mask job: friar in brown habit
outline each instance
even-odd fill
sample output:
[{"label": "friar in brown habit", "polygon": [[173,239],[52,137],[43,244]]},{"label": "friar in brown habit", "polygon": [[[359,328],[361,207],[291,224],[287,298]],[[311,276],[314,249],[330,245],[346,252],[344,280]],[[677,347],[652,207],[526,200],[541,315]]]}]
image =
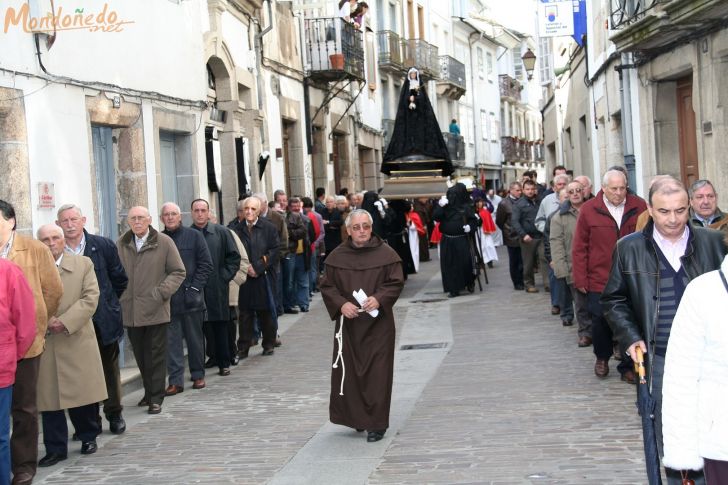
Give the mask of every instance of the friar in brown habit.
[{"label": "friar in brown habit", "polygon": [[[349,238],[328,255],[320,289],[329,314],[336,323],[330,402],[330,419],[332,423],[347,426],[363,432],[366,428],[368,442],[380,441],[388,427],[393,378],[395,331],[393,307],[403,289],[404,281],[401,261],[397,253],[372,232],[372,217],[366,210],[355,210],[350,213],[345,222]],[[352,293],[361,290],[367,296],[359,303]]]}]

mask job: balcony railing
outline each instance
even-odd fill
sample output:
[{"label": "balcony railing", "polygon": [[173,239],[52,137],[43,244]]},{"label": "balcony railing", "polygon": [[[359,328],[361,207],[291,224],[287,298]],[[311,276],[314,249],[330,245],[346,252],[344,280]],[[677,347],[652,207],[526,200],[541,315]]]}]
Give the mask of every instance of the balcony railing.
[{"label": "balcony railing", "polygon": [[421,77],[429,79],[434,79],[438,77],[440,73],[440,68],[437,47],[423,40],[411,39],[404,41],[404,67],[408,69],[415,66],[420,72]]},{"label": "balcony railing", "polygon": [[404,70],[404,57],[402,40],[397,33],[390,31],[380,31],[377,35],[378,39],[379,55],[379,64],[380,68],[396,72],[400,72]]},{"label": "balcony railing", "polygon": [[312,18],[304,20],[306,65],[307,74],[311,77],[329,81],[342,80],[348,78],[365,80],[364,48],[362,32],[356,29],[339,17],[334,18]]},{"label": "balcony railing", "polygon": [[500,93],[501,98],[510,98],[517,101],[520,100],[522,87],[520,82],[514,78],[508,75],[499,75],[499,79]]},{"label": "balcony railing", "polygon": [[443,132],[443,136],[445,140],[451,160],[457,161],[465,160],[465,144],[463,136],[447,132]]},{"label": "balcony railing", "polygon": [[439,57],[440,63],[440,80],[443,82],[448,82],[465,90],[466,88],[466,70],[464,64],[451,56],[447,55]]},{"label": "balcony railing", "polygon": [[514,137],[501,137],[501,149],[504,162],[530,162],[543,160],[543,146],[542,142],[527,141]]},{"label": "balcony railing", "polygon": [[619,29],[636,21],[643,17],[648,11],[656,6],[662,0],[611,0],[611,7],[612,10],[610,14],[611,26],[612,29]]},{"label": "balcony railing", "polygon": [[395,120],[391,119],[382,119],[383,143],[383,151],[386,151],[387,147],[388,147],[392,137],[393,129],[394,131]]},{"label": "balcony railing", "polygon": [[439,79],[437,83],[437,92],[438,96],[444,96],[452,100],[458,100],[466,93],[465,69],[465,65],[451,56],[446,55],[439,57],[440,65],[440,70]]}]

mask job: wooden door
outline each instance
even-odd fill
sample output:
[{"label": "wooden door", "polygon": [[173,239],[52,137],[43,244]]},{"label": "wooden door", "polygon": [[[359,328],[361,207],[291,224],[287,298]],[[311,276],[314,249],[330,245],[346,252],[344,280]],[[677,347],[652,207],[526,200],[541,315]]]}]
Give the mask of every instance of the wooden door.
[{"label": "wooden door", "polygon": [[292,195],[291,191],[290,176],[290,155],[289,146],[290,136],[289,132],[291,125],[284,122],[282,126],[282,132],[283,154],[282,152],[284,163],[284,173],[285,189],[286,193],[290,198]]},{"label": "wooden door", "polygon": [[692,76],[677,81],[677,97],[679,148],[681,179],[686,186],[690,186],[695,181],[699,179],[698,155],[697,144],[696,119],[692,104]]}]

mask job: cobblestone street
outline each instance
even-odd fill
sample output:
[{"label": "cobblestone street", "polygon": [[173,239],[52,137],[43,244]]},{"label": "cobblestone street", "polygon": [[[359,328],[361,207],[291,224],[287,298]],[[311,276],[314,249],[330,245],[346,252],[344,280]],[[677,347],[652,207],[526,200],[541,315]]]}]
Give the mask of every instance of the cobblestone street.
[{"label": "cobblestone street", "polygon": [[490,283],[483,292],[448,300],[442,292],[437,259],[421,265],[421,273],[410,278],[397,307],[398,339],[390,430],[379,443],[366,443],[365,435],[328,423],[328,398],[333,329],[317,293],[309,313],[281,318],[283,346],[271,357],[261,357],[259,347],[227,377],[209,376],[207,389],[195,391],[188,385],[183,394],[165,399],[162,415],[152,416],[136,406],[141,390],[125,396],[127,432],[119,437],[110,434],[106,425],[96,455],[80,456],[78,442],[69,443],[69,459],[51,468],[40,468],[34,484],[236,484],[259,483],[290,484],[426,483],[571,484],[644,483],[641,434],[634,404],[634,388],[620,381],[613,362],[611,375],[603,382],[594,377],[592,348],[577,348],[576,327],[562,327],[559,317],[550,315],[546,293],[530,294],[512,291],[505,248],[499,248],[500,261],[489,271]]}]

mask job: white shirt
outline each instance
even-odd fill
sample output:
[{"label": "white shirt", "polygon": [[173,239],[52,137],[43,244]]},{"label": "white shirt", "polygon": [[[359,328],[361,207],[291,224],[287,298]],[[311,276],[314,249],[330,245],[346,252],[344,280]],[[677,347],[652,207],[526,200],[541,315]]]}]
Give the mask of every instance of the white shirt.
[{"label": "white shirt", "polygon": [[147,231],[143,237],[139,238],[138,236],[134,235],[137,252],[139,252],[147,240],[147,239],[149,235],[149,230],[147,230]]},{"label": "white shirt", "polygon": [[61,254],[55,262],[56,266],[59,267],[60,267],[63,257],[63,253],[61,253]]},{"label": "white shirt", "polygon": [[0,258],[5,259],[7,259],[10,251],[13,245],[15,232],[13,230],[8,241],[5,245],[0,251]]},{"label": "white shirt", "polygon": [[73,248],[71,247],[67,244],[65,248],[67,250],[71,253],[77,255],[83,255],[85,248],[86,244],[86,240],[85,235],[84,233],[80,242],[78,246],[79,247]]},{"label": "white shirt", "polygon": [[613,218],[616,222],[618,227],[621,228],[621,224],[625,206],[626,204],[626,197],[620,205],[615,206],[609,202],[607,198],[603,194],[603,200],[606,206]]},{"label": "white shirt", "polygon": [[682,235],[682,236],[674,243],[667,239],[655,228],[653,232],[653,238],[659,248],[675,271],[679,271],[681,266],[680,258],[685,254],[688,240],[689,230],[687,224]]},{"label": "white shirt", "polygon": [[344,19],[346,19],[350,18],[351,14],[351,5],[349,1],[347,0],[341,8],[339,12],[339,16]]}]

